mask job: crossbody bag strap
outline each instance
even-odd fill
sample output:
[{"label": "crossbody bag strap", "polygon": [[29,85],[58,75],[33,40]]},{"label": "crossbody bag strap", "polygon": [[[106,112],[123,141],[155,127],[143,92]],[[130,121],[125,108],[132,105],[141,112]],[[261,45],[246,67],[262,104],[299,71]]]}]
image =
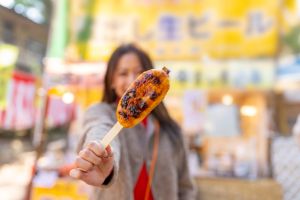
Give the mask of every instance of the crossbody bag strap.
[{"label": "crossbody bag strap", "polygon": [[155,166],[157,161],[159,146],[159,141],[160,129],[160,125],[158,121],[156,120],[154,120],[154,141],[152,155],[152,159],[149,172],[149,177],[146,189],[145,198],[144,200],[148,200],[152,184],[154,174],[155,170]]}]

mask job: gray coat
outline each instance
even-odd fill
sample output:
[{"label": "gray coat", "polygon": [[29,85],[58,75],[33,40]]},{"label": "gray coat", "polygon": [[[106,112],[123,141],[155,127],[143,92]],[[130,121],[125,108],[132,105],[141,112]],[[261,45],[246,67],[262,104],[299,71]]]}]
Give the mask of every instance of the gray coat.
[{"label": "gray coat", "polygon": [[[92,199],[99,200],[99,199],[108,200],[133,200],[133,190],[142,165],[145,159],[148,172],[151,163],[153,138],[152,132],[154,131],[154,127],[153,118],[149,117],[147,130],[140,124],[132,128],[127,129],[123,129],[111,144],[114,153],[115,161],[113,178],[108,185],[104,185],[100,188],[95,188]],[[185,146],[175,146],[170,140],[167,134],[161,130],[160,134],[158,155],[151,190],[155,200],[177,200],[175,199],[186,200],[195,199],[195,195],[187,164],[187,152]],[[115,114],[116,104],[101,103],[91,106],[86,112],[83,125],[83,129],[84,133],[79,146],[81,148],[90,141],[95,140],[101,141],[101,139],[117,121]],[[149,138],[145,137],[147,131],[151,133]]]}]

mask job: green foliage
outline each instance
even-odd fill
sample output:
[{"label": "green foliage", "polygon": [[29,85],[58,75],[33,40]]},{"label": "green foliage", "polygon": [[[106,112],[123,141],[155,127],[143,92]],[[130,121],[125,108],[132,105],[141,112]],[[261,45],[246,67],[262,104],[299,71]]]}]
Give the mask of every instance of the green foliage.
[{"label": "green foliage", "polygon": [[283,43],[289,47],[293,52],[294,53],[300,53],[300,26],[298,26],[294,27],[285,37],[284,35],[283,42]]}]

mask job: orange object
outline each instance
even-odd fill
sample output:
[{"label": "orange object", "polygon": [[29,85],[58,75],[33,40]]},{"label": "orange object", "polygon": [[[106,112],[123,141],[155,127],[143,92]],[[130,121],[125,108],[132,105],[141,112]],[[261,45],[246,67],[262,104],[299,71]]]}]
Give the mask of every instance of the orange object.
[{"label": "orange object", "polygon": [[124,127],[127,128],[133,127],[145,118],[162,100],[165,96],[170,87],[169,82],[169,75],[168,77],[169,70],[165,67],[162,69],[156,69],[148,70],[144,72],[140,75],[137,78],[130,86],[122,97],[118,104],[116,113],[118,122]]}]

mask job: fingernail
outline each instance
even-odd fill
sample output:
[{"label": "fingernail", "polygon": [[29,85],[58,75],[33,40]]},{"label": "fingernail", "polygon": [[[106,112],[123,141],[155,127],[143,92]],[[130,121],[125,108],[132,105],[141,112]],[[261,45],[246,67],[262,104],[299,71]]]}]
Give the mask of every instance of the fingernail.
[{"label": "fingernail", "polygon": [[79,171],[76,169],[72,169],[69,174],[70,176],[77,179],[78,177],[79,179]]}]

